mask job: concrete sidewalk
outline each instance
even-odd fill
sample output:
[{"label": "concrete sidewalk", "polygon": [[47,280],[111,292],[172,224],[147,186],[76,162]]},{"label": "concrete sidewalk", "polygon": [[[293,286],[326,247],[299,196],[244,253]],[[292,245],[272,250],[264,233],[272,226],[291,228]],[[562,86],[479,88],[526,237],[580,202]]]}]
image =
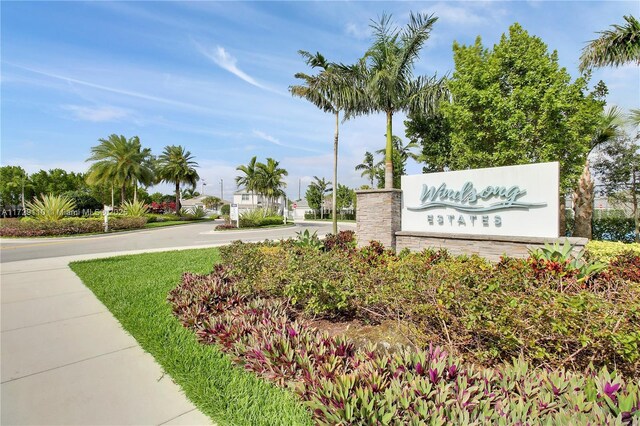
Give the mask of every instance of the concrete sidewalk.
[{"label": "concrete sidewalk", "polygon": [[0,421],[2,425],[34,424],[39,425],[210,425],[211,420],[198,411],[149,354],[143,351],[105,307],[67,266],[70,261],[118,255],[112,253],[101,255],[90,255],[11,262],[2,264],[0,289],[1,301],[1,408]]}]

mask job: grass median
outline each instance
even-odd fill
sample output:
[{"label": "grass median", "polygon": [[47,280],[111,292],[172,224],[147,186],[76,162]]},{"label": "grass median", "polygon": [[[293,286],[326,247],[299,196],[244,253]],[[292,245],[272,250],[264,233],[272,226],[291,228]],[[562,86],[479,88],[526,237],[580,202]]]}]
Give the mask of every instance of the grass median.
[{"label": "grass median", "polygon": [[218,249],[197,249],[191,250],[135,255],[71,263],[70,267],[106,306],[123,326],[181,387],[189,399],[204,413],[221,425],[311,425],[310,415],[293,394],[278,388],[233,365],[228,357],[210,345],[203,345],[197,342],[194,333],[184,328],[172,314],[166,299],[168,292],[178,284],[183,272],[208,273],[218,258]]}]

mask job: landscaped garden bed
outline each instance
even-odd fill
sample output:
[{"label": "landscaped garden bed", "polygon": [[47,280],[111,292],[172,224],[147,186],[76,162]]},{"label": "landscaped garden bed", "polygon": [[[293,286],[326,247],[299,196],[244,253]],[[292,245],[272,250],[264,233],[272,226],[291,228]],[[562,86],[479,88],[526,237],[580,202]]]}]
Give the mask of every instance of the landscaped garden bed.
[{"label": "landscaped garden bed", "polygon": [[[30,237],[59,236],[83,234],[100,233],[104,232],[104,223],[103,219],[97,218],[83,218],[71,217],[53,221],[45,221],[28,218],[0,219],[0,236],[5,237]],[[117,217],[109,219],[109,229],[112,231],[139,229],[143,228],[147,222],[146,218],[142,217]]]},{"label": "landscaped garden bed", "polygon": [[[504,259],[496,265],[477,257],[453,257],[443,251],[393,254],[374,243],[360,250],[353,248],[350,235],[344,234],[327,238],[323,247],[311,239],[278,243],[236,244],[221,249],[221,262],[210,275],[185,274],[182,283],[169,296],[175,315],[203,341],[231,355],[240,366],[298,394],[311,410],[317,424],[522,423],[582,424],[629,423],[640,418],[640,395],[637,384],[640,373],[638,346],[640,339],[640,257],[629,252],[614,257],[608,266],[562,257],[560,248],[524,260]],[[348,329],[354,337],[365,333],[365,339],[350,339]]]}]

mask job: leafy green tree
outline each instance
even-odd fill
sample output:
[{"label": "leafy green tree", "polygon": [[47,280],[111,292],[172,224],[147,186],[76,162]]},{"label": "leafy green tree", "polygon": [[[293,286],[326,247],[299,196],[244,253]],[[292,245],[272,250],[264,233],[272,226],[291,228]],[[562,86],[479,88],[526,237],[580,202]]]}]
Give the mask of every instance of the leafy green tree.
[{"label": "leafy green tree", "polygon": [[0,168],[0,203],[3,209],[13,208],[19,205],[24,209],[24,202],[32,198],[33,194],[28,174],[21,166],[4,166]]},{"label": "leafy green tree", "polygon": [[604,103],[596,94],[587,94],[588,76],[581,77],[572,82],[568,72],[559,66],[557,51],[549,54],[546,46],[539,37],[531,36],[518,24],[513,24],[491,51],[484,48],[478,36],[474,45],[466,46],[454,43],[455,72],[448,85],[454,102],[442,104],[442,113],[451,126],[451,168],[458,169],[511,165],[550,161],[560,161],[561,215],[560,231],[564,232],[564,195],[573,190],[581,173]]},{"label": "leafy green tree", "polygon": [[[344,120],[349,118],[354,108],[355,94],[359,87],[349,78],[349,74],[344,72],[343,68],[336,64],[328,62],[325,57],[318,52],[314,55],[302,50],[298,53],[304,58],[307,65],[319,70],[318,75],[308,75],[304,73],[296,73],[295,77],[302,80],[304,84],[291,86],[289,90],[293,95],[306,99],[323,111],[335,115],[334,154],[333,181],[337,183],[338,157],[339,125],[341,111],[345,112]],[[337,195],[335,185],[332,195],[333,234],[337,234],[336,200]]]},{"label": "leafy green tree", "polygon": [[199,178],[196,168],[198,165],[189,151],[186,151],[184,147],[172,145],[165,147],[163,153],[158,157],[157,164],[157,174],[160,180],[164,182],[175,184],[175,195],[176,211],[179,212],[181,207],[180,202],[180,188],[182,184],[189,185],[195,187]]},{"label": "leafy green tree", "polygon": [[152,165],[151,151],[147,148],[142,148],[140,141],[137,136],[127,139],[122,135],[111,134],[108,139],[99,139],[100,144],[91,148],[92,155],[86,160],[95,162],[90,167],[87,177],[87,182],[91,185],[108,183],[113,187],[119,186],[121,191],[121,202],[125,202],[126,189],[128,185],[133,184],[134,188],[134,202],[137,197],[137,184],[149,185],[154,182],[154,171]]},{"label": "leafy green tree", "polygon": [[612,66],[616,67],[629,63],[634,63],[640,66],[640,23],[633,15],[623,16],[626,23],[622,25],[612,25],[612,29],[600,32],[601,36],[596,39],[591,41],[583,50],[580,60],[580,70],[584,71],[593,67],[597,67]]},{"label": "leafy green tree", "polygon": [[450,169],[451,157],[451,127],[448,122],[441,113],[431,115],[427,115],[417,111],[409,115],[407,120],[404,123],[406,127],[405,135],[411,142],[417,145],[421,148],[421,153],[417,156],[416,161],[424,164],[423,169],[423,173],[443,172]]},{"label": "leafy green tree", "polygon": [[256,172],[257,184],[256,188],[267,200],[267,207],[265,210],[265,216],[269,209],[275,202],[278,198],[285,195],[284,190],[286,184],[284,181],[284,177],[289,175],[287,171],[279,166],[279,162],[271,158],[267,158],[266,163],[256,162]]},{"label": "leafy green tree", "polygon": [[31,175],[30,179],[34,194],[37,195],[47,194],[60,195],[67,192],[74,191],[87,191],[87,186],[85,179],[85,174],[81,173],[69,172],[58,168],[47,171],[41,170]]},{"label": "leafy green tree", "polygon": [[338,183],[337,196],[337,209],[340,210],[348,208],[354,205],[353,201],[355,197],[355,191],[344,185]]},{"label": "leafy green tree", "polygon": [[251,193],[252,204],[254,204],[254,195],[258,188],[258,171],[256,165],[257,157],[253,156],[247,165],[240,165],[235,169],[243,174],[239,176],[236,176],[235,181],[238,186],[239,187]]},{"label": "leafy green tree", "polygon": [[392,129],[392,118],[395,113],[402,112],[422,111],[426,114],[436,113],[438,104],[445,94],[444,80],[438,80],[435,76],[431,77],[419,76],[414,79],[413,72],[414,63],[418,60],[420,51],[427,40],[437,18],[432,15],[410,13],[409,22],[405,28],[399,29],[392,24],[390,16],[385,15],[371,25],[374,35],[374,42],[359,65],[352,67],[352,71],[363,84],[365,99],[356,103],[354,115],[383,112],[386,116],[385,180],[387,188],[393,188]]},{"label": "leafy green tree", "polygon": [[636,136],[634,140],[621,131],[616,138],[603,146],[594,164],[594,168],[598,177],[604,188],[603,192],[608,196],[631,207],[631,211],[635,221],[635,240],[640,243],[640,224],[639,213],[640,187],[640,137]]}]

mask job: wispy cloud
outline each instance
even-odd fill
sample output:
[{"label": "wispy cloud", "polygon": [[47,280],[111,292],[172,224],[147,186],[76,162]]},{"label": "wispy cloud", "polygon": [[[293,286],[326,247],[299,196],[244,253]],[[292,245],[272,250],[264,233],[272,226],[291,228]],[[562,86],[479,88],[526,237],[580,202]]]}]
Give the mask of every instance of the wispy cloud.
[{"label": "wispy cloud", "polygon": [[113,93],[150,101],[157,102],[181,108],[209,113],[214,112],[206,108],[196,105],[146,94],[144,93],[126,90],[114,87],[111,87],[54,73],[16,64],[4,62],[6,64],[37,74],[64,81],[71,84],[76,84]]},{"label": "wispy cloud", "polygon": [[213,49],[208,49],[196,42],[195,43],[198,49],[203,55],[210,59],[220,67],[238,77],[244,81],[256,87],[266,90],[270,90],[270,89],[257,81],[252,77],[237,67],[237,59],[225,50],[224,47],[218,45]]},{"label": "wispy cloud", "polygon": [[70,111],[76,119],[93,122],[102,122],[115,121],[129,116],[131,112],[125,109],[110,106],[92,107],[88,106],[72,105],[61,105],[62,110]]},{"label": "wispy cloud", "polygon": [[275,145],[282,147],[304,151],[316,153],[324,153],[321,151],[309,148],[299,146],[286,144],[282,142],[278,139],[264,132],[257,130],[253,130],[253,134],[260,139],[267,141]]}]

